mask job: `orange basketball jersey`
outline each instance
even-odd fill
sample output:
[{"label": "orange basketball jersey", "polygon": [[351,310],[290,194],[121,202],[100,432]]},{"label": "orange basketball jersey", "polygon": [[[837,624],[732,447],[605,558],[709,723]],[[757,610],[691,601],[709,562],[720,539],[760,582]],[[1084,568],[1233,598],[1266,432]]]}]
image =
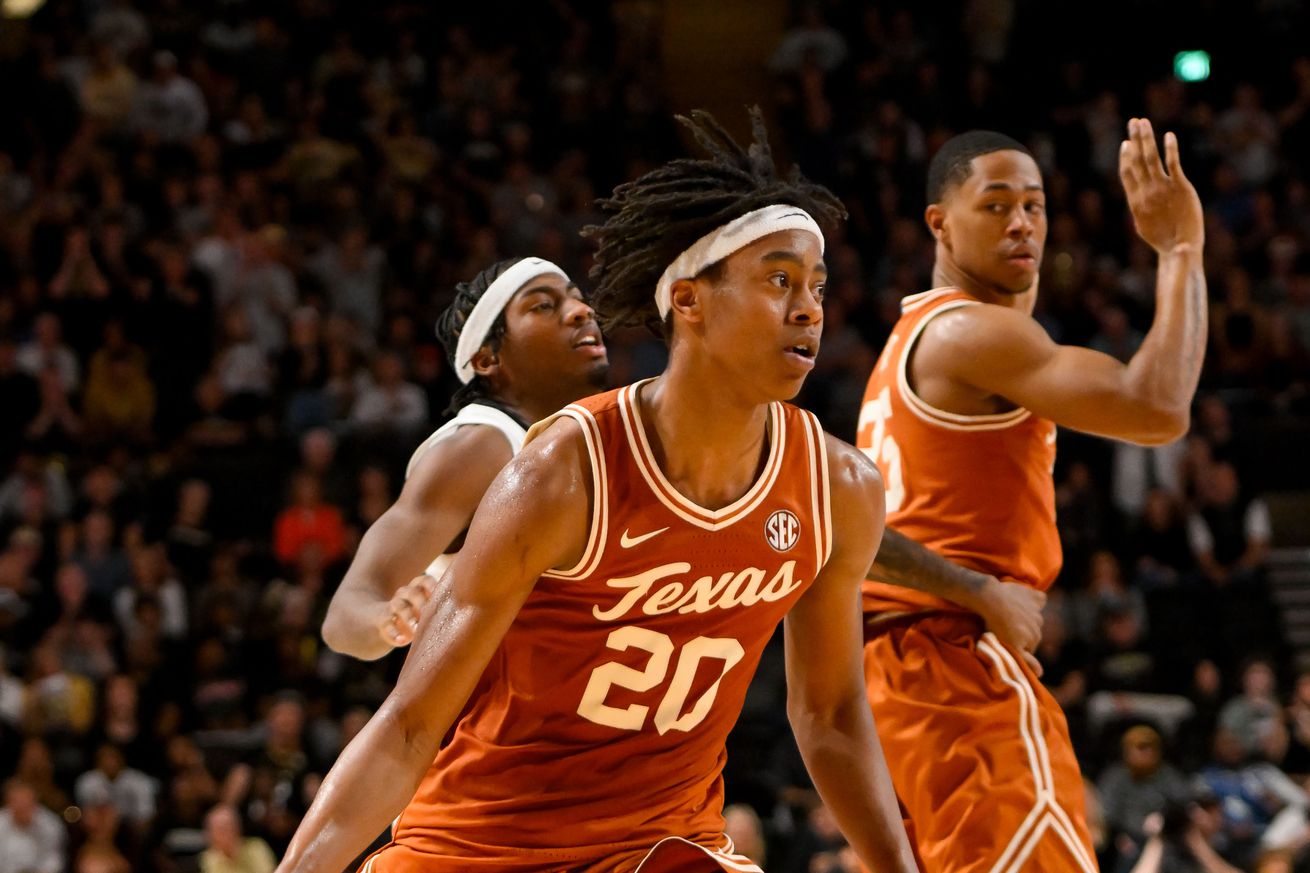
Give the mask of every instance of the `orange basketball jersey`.
[{"label": "orange basketball jersey", "polygon": [[632,386],[574,403],[556,415],[576,421],[589,449],[595,495],[588,544],[577,566],[541,577],[488,667],[473,700],[396,826],[394,840],[370,862],[379,872],[460,869],[609,869],[608,858],[631,858],[613,869],[634,869],[651,847],[666,837],[680,837],[719,855],[732,850],[723,832],[721,775],[726,742],[763,649],[783,615],[811,584],[831,551],[829,499],[823,434],[815,416],[779,402],[768,407],[769,447],[760,477],[743,497],[721,510],[705,510],[673,490],[654,460]]},{"label": "orange basketball jersey", "polygon": [[[1002,578],[1018,580],[1044,590],[1051,585],[1061,565],[1061,550],[1056,527],[1052,473],[1055,455],[1055,425],[1022,409],[991,415],[959,415],[935,408],[916,395],[909,381],[909,359],[919,337],[932,318],[959,307],[985,304],[951,287],[909,296],[869,380],[859,418],[857,446],[878,465],[886,485],[888,526],[960,564]],[[867,581],[864,590],[865,613],[959,609],[945,600],[905,588]]]}]

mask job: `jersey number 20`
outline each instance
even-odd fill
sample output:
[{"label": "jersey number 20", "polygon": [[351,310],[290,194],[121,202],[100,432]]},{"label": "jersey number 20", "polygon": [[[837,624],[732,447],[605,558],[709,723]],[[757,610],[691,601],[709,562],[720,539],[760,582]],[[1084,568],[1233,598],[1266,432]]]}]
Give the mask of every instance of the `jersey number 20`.
[{"label": "jersey number 20", "polygon": [[[622,708],[605,704],[611,685],[637,692],[647,692],[661,684],[666,677],[675,649],[673,641],[665,634],[635,626],[625,626],[612,631],[607,640],[607,647],[620,652],[635,648],[649,652],[651,656],[644,669],[640,670],[614,662],[608,662],[593,670],[577,710],[578,714],[594,723],[625,730],[640,730],[646,722],[650,706],[635,703]],[[655,712],[654,725],[661,736],[670,730],[689,731],[705,719],[714,701],[722,679],[744,657],[744,649],[737,639],[697,637],[684,645],[678,655],[671,682]],[[723,661],[722,671],[712,684],[684,714],[684,709],[700,662],[707,657]]]}]

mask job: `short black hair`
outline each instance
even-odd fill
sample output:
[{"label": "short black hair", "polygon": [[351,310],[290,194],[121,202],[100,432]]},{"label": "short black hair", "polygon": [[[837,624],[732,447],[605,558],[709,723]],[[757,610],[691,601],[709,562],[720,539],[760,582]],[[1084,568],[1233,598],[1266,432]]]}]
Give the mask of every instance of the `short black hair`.
[{"label": "short black hair", "polygon": [[[457,372],[462,362],[456,360],[458,343],[464,326],[477,303],[495,281],[524,258],[511,258],[499,261],[481,271],[472,280],[456,284],[454,299],[438,316],[435,333],[444,350],[451,369]],[[445,412],[453,415],[472,402],[497,408],[519,421],[520,417],[508,408],[496,395],[490,383],[485,377],[475,374],[471,381],[456,390]],[[490,328],[482,344],[490,346],[493,352],[498,351],[506,332],[506,319],[503,309]],[[526,428],[528,423],[520,421]]]},{"label": "short black hair", "polygon": [[783,176],[776,167],[759,107],[749,109],[753,141],[743,149],[709,113],[697,110],[678,118],[709,156],[674,160],[614,189],[613,195],[596,202],[605,217],[604,224],[585,227],[582,235],[599,243],[590,277],[594,280],[593,303],[603,330],[644,324],[659,334],[664,327],[654,301],[654,290],[663,271],[685,250],[708,233],[749,212],[775,203],[796,206],[807,212],[824,228],[847,216],[845,208],[831,190],[805,179],[795,165]]},{"label": "short black hair", "polygon": [[972,173],[971,163],[974,158],[1000,151],[1013,150],[1031,156],[1029,149],[1013,138],[998,132],[987,130],[972,130],[951,138],[939,149],[930,162],[927,178],[927,203],[932,204],[941,202],[948,190],[963,183]]}]

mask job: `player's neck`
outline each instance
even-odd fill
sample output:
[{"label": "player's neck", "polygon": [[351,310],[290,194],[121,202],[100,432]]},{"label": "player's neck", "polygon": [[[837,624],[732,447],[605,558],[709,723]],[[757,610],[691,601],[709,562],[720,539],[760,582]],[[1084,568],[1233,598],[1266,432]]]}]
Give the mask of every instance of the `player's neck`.
[{"label": "player's neck", "polygon": [[940,250],[933,269],[933,288],[954,287],[982,302],[1031,312],[1033,295],[1029,292],[1014,294],[998,290],[988,283],[980,281],[962,269],[948,257],[942,257]]},{"label": "player's neck", "polygon": [[722,384],[710,386],[673,366],[661,377],[643,386],[638,395],[638,405],[656,460],[668,481],[681,493],[704,508],[717,509],[730,504],[746,493],[757,479],[764,460],[769,437],[766,432],[767,405],[734,398]]},{"label": "player's neck", "polygon": [[547,396],[540,394],[519,396],[511,390],[504,390],[498,393],[500,402],[525,422],[532,423],[539,421],[556,412],[578,398],[576,392],[569,394],[562,392],[558,395]]}]

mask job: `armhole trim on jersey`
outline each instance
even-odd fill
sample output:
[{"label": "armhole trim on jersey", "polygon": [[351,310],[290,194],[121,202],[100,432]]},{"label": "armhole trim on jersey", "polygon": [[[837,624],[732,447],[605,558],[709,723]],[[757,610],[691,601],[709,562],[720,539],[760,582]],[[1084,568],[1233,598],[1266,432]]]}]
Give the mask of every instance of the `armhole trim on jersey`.
[{"label": "armhole trim on jersey", "polygon": [[548,424],[562,417],[569,417],[578,423],[583,434],[591,467],[593,486],[593,501],[591,522],[586,547],[576,566],[566,569],[549,571],[541,575],[552,578],[568,580],[584,578],[594,572],[601,559],[608,530],[608,495],[607,472],[599,426],[591,412],[583,407],[571,404],[556,414],[533,426],[529,435],[530,439],[540,434]]},{"label": "armhole trim on jersey", "polygon": [[902,299],[901,308],[902,314],[918,309],[947,294],[956,293],[959,289],[952,286],[942,286],[908,296]]},{"label": "armhole trim on jersey", "polygon": [[517,455],[525,441],[527,432],[518,422],[501,410],[492,407],[474,403],[465,406],[424,440],[412,453],[406,467],[404,476],[407,480],[420,458],[432,448],[454,435],[461,428],[471,426],[482,426],[491,428],[503,436],[510,446],[512,456]]},{"label": "armhole trim on jersey", "polygon": [[967,431],[983,431],[1004,429],[1019,423],[1030,417],[1031,411],[1021,407],[1008,412],[991,414],[971,415],[958,414],[936,408],[917,395],[909,384],[908,371],[910,357],[923,330],[938,315],[967,306],[982,305],[978,300],[958,300],[944,304],[923,316],[913,328],[902,349],[897,372],[897,386],[908,408],[921,420],[950,430]]},{"label": "armhole trim on jersey", "polygon": [[821,571],[831,556],[832,539],[830,485],[828,478],[827,444],[823,430],[816,416],[808,411],[803,411],[804,428],[809,455],[811,490],[811,511],[815,530],[816,572]]}]

